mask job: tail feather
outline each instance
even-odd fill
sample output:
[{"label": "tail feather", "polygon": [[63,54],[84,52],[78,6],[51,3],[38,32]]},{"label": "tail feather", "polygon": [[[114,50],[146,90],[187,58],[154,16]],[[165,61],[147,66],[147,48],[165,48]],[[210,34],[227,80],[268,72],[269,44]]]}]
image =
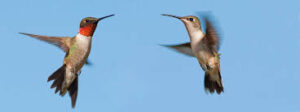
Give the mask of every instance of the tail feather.
[{"label": "tail feather", "polygon": [[64,80],[64,75],[60,75],[59,78],[58,76],[56,80],[55,78],[55,80],[51,86],[51,88],[58,87],[60,87],[60,83]]},{"label": "tail feather", "polygon": [[214,93],[215,90],[217,93],[217,94],[221,94],[219,93],[224,92],[223,84],[222,83],[222,79],[219,71],[218,73],[217,71],[218,75],[217,73],[217,78],[213,78],[213,75],[215,74],[210,74],[209,70],[208,72],[207,70],[205,73],[205,78],[204,83],[206,91],[209,91],[210,93]]},{"label": "tail feather", "polygon": [[57,70],[50,76],[48,78],[48,82],[52,80],[54,80],[53,85],[52,83],[51,88],[56,88],[55,93],[60,92],[60,95],[63,96],[64,96],[64,94],[68,91],[72,101],[72,107],[74,108],[76,103],[78,91],[78,77],[76,77],[70,86],[65,90],[63,90],[63,84],[65,79],[66,65],[64,65]]},{"label": "tail feather", "polygon": [[54,80],[53,85],[52,83],[51,88],[55,88],[56,87],[55,93],[56,93],[61,90],[63,81],[64,81],[64,78],[66,65],[64,65],[57,70],[50,76],[48,78],[48,82],[52,80]]},{"label": "tail feather", "polygon": [[50,81],[56,79],[58,79],[58,77],[62,76],[60,75],[65,73],[65,65],[64,65],[57,70],[50,76],[49,76],[47,81],[49,82]]},{"label": "tail feather", "polygon": [[74,108],[76,104],[77,97],[78,91],[78,77],[76,77],[76,78],[71,85],[68,90],[69,92],[70,98],[71,96],[72,104],[72,108]]}]

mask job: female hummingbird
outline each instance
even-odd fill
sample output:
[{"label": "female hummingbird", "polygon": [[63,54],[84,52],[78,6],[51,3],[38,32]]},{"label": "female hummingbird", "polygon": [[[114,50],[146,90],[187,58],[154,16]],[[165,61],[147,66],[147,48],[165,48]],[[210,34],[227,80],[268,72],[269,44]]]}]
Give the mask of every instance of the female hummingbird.
[{"label": "female hummingbird", "polygon": [[196,57],[200,65],[205,72],[205,76],[204,81],[205,89],[211,93],[215,91],[219,94],[224,91],[220,72],[220,60],[218,51],[219,49],[219,38],[216,31],[211,22],[206,18],[205,17],[206,29],[206,34],[203,32],[200,24],[200,20],[197,17],[193,16],[186,16],[182,17],[166,14],[162,14],[163,16],[167,16],[179,19],[183,22],[186,28],[190,38],[190,43],[188,43],[177,45],[167,46],[187,55]]}]

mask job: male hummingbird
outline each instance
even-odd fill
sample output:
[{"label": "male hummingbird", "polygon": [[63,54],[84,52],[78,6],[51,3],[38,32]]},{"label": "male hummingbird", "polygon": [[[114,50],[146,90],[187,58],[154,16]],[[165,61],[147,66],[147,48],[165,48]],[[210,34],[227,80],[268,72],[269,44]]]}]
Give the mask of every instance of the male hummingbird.
[{"label": "male hummingbird", "polygon": [[219,38],[215,29],[212,24],[208,19],[209,18],[205,18],[206,30],[206,34],[203,32],[200,24],[200,20],[197,17],[193,16],[186,16],[182,17],[166,14],[162,14],[163,16],[167,16],[179,19],[183,22],[186,28],[190,38],[190,43],[183,43],[185,44],[167,46],[187,55],[196,57],[200,65],[205,72],[205,77],[204,81],[205,89],[211,93],[215,91],[219,94],[224,91],[220,72],[220,60],[218,51],[219,49]]},{"label": "male hummingbird", "polygon": [[48,78],[48,82],[52,80],[54,80],[53,84],[51,85],[51,89],[52,88],[56,87],[55,93],[59,92],[60,90],[60,96],[64,96],[68,91],[72,101],[72,106],[74,109],[76,102],[78,90],[78,76],[90,53],[92,37],[99,21],[105,18],[109,17],[114,16],[113,14],[111,15],[105,16],[100,18],[88,17],[82,19],[80,23],[79,33],[72,38],[70,37],[61,37],[47,36],[37,35],[25,33],[20,33],[40,40],[41,40],[51,44],[53,44],[65,51],[66,53],[63,63],[63,65],[51,75]]}]

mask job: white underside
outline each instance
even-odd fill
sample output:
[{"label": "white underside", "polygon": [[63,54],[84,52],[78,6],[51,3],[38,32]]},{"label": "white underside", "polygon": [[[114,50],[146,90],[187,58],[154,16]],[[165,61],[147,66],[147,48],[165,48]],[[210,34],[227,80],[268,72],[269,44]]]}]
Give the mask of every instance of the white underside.
[{"label": "white underside", "polygon": [[202,31],[198,30],[200,31],[194,32],[190,34],[191,38],[190,41],[191,39],[191,47],[193,51],[193,52],[200,62],[204,63],[204,60],[206,60],[207,54],[206,50],[205,49],[205,45],[204,47],[202,41],[205,35],[204,35]]},{"label": "white underside", "polygon": [[88,49],[91,41],[91,37],[89,36],[87,36],[81,35],[79,32],[76,36],[76,41],[80,48],[87,49]]}]

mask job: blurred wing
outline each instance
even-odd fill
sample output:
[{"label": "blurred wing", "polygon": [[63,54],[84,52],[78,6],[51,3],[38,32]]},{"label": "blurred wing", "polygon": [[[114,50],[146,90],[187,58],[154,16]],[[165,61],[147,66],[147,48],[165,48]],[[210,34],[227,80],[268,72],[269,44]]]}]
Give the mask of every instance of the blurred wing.
[{"label": "blurred wing", "polygon": [[69,37],[59,37],[47,36],[37,35],[25,33],[19,33],[25,35],[41,40],[51,44],[55,45],[60,48],[66,52],[69,50],[71,43],[71,38]]},{"label": "blurred wing", "polygon": [[163,46],[168,47],[173,49],[179,52],[192,57],[195,57],[192,51],[190,43],[183,43],[185,44],[173,45],[165,45]]},{"label": "blurred wing", "polygon": [[215,29],[211,22],[212,21],[210,21],[206,18],[205,17],[206,31],[206,39],[207,43],[211,49],[214,49],[218,51],[219,49],[219,38],[218,34]]}]

